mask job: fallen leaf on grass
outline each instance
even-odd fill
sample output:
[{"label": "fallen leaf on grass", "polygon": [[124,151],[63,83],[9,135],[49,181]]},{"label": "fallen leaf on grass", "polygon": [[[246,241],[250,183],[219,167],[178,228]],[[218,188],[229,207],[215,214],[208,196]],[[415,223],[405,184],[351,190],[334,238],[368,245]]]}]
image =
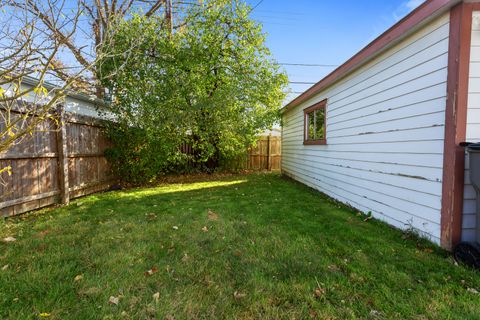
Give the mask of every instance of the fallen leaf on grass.
[{"label": "fallen leaf on grass", "polygon": [[235,255],[233,256],[240,257],[241,256],[241,252],[238,250],[236,250],[233,254]]},{"label": "fallen leaf on grass", "polygon": [[39,316],[43,318],[48,317],[52,316],[51,315],[50,313],[42,312],[44,313],[40,313]]},{"label": "fallen leaf on grass", "polygon": [[326,290],[323,288],[319,287],[315,289],[314,294],[316,298],[318,298],[322,296],[326,293]]},{"label": "fallen leaf on grass", "polygon": [[208,232],[208,228],[209,227],[205,226],[201,229],[203,232]]},{"label": "fallen leaf on grass", "polygon": [[174,226],[172,227],[174,230],[178,230],[178,226]]},{"label": "fallen leaf on grass", "polygon": [[77,275],[74,279],[75,282],[77,282],[83,279],[83,275],[81,274],[79,275]]},{"label": "fallen leaf on grass", "polygon": [[100,288],[96,287],[90,287],[92,288],[88,288],[80,289],[79,292],[80,295],[92,296],[96,296],[100,294],[103,291]]},{"label": "fallen leaf on grass", "polygon": [[155,220],[157,217],[158,216],[154,213],[148,213],[147,215],[146,213],[147,220]]},{"label": "fallen leaf on grass", "polygon": [[371,310],[370,312],[370,316],[371,316],[375,318],[376,318],[381,316],[381,312],[380,312],[376,310]]},{"label": "fallen leaf on grass", "polygon": [[17,239],[13,237],[7,237],[2,240],[7,243],[11,242],[15,242]]},{"label": "fallen leaf on grass", "polygon": [[159,271],[158,270],[156,267],[152,267],[152,268],[144,273],[146,277],[147,276],[150,276]]},{"label": "fallen leaf on grass", "polygon": [[234,294],[234,298],[237,299],[241,299],[247,296],[246,295],[245,293],[241,293],[237,291],[235,291]]},{"label": "fallen leaf on grass", "polygon": [[479,291],[473,288],[468,288],[467,290],[469,293],[478,294],[480,293]]},{"label": "fallen leaf on grass", "polygon": [[107,301],[111,304],[118,305],[119,303],[119,297],[110,296],[109,301]]},{"label": "fallen leaf on grass", "polygon": [[152,296],[155,302],[158,303],[160,297],[160,293],[159,292],[155,292],[157,293],[153,294],[153,296]]},{"label": "fallen leaf on grass", "polygon": [[8,263],[6,266],[5,264],[2,268],[2,271],[4,271],[8,269],[9,267]]},{"label": "fallen leaf on grass", "polygon": [[44,230],[38,233],[37,234],[36,236],[41,239],[44,239],[46,235],[50,233],[50,230]]},{"label": "fallen leaf on grass", "polygon": [[208,212],[208,219],[211,220],[215,221],[218,220],[219,216],[218,218],[218,214],[217,214],[213,211],[209,209]]},{"label": "fallen leaf on grass", "polygon": [[340,270],[340,268],[336,265],[330,265],[327,267],[330,271],[334,271],[335,272]]}]

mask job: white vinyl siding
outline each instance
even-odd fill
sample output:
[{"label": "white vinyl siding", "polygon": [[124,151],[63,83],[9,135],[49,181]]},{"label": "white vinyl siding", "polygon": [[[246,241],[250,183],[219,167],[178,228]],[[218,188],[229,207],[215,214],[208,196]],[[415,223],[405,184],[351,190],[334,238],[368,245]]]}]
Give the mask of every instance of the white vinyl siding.
[{"label": "white vinyl siding", "polygon": [[[446,90],[449,36],[449,14],[444,14],[348,76],[304,103],[283,114],[282,169],[285,174],[327,194],[364,212],[370,212],[377,218],[403,229],[412,227],[438,243],[440,236],[440,222]],[[303,109],[327,98],[327,145],[303,146]]]},{"label": "white vinyl siding", "polygon": [[88,116],[101,119],[111,119],[112,115],[108,112],[107,114],[99,112],[94,102],[95,101],[87,101],[76,98],[71,97],[67,96],[65,103],[65,111],[80,115]]},{"label": "white vinyl siding", "polygon": [[[473,14],[472,35],[469,88],[467,122],[467,141],[472,142],[480,142],[480,12],[476,10]],[[475,241],[475,233],[476,219],[475,215],[476,209],[476,204],[475,200],[476,196],[474,189],[470,183],[468,167],[469,168],[468,156],[466,162],[465,178],[463,227],[462,241]]]}]

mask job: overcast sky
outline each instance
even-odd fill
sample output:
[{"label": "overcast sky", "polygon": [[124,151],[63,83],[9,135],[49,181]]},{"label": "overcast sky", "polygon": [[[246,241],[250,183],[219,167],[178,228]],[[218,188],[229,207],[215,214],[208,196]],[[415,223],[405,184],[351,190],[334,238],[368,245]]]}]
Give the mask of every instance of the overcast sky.
[{"label": "overcast sky", "polygon": [[[248,0],[249,4],[256,8],[253,12],[253,17],[263,23],[264,31],[268,34],[267,43],[275,58],[281,63],[306,64],[340,65],[390,27],[422,3],[424,0],[368,0],[364,1],[352,0],[335,1],[325,0]],[[310,84],[290,84],[293,92],[302,92],[309,88],[312,82],[316,82],[332,71],[335,67],[318,67],[284,66],[292,82],[306,82]],[[288,97],[289,101],[299,94],[297,93]]]}]

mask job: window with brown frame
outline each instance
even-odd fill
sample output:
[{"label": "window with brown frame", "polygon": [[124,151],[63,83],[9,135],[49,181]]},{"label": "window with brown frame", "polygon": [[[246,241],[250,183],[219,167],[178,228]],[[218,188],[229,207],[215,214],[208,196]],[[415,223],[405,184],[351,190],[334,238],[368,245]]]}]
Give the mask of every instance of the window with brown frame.
[{"label": "window with brown frame", "polygon": [[304,110],[304,145],[322,145],[326,144],[326,108],[327,100],[324,100]]}]

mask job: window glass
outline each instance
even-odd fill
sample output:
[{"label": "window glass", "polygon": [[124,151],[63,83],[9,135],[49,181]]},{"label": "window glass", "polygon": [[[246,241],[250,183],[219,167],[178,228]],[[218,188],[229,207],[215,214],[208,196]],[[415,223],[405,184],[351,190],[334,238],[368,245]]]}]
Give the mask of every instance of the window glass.
[{"label": "window glass", "polygon": [[326,109],[327,101],[326,99],[305,109],[304,110],[304,144],[309,145],[324,145],[327,143],[326,138]]},{"label": "window glass", "polygon": [[314,112],[312,112],[307,114],[308,128],[308,140],[314,140],[315,138],[315,123]]},{"label": "window glass", "polygon": [[315,110],[315,135],[314,139],[316,140],[325,139],[325,132],[324,128],[325,122],[325,110],[326,109],[322,108],[321,109]]}]

